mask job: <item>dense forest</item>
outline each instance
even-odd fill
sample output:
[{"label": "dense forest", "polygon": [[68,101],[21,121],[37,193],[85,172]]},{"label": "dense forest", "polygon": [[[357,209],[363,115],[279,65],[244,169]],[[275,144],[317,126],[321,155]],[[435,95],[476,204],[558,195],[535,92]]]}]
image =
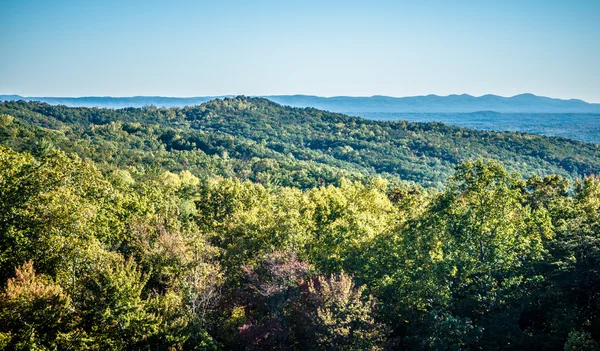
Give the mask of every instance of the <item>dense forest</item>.
[{"label": "dense forest", "polygon": [[128,169],[133,172],[147,172],[151,169],[178,172],[188,170],[198,177],[225,176],[262,183],[306,189],[324,184],[335,184],[341,177],[355,180],[378,176],[394,181],[411,181],[425,186],[441,188],[456,166],[463,161],[481,157],[499,160],[510,170],[526,176],[557,174],[573,179],[600,171],[600,146],[561,138],[550,138],[520,133],[500,133],[452,127],[439,123],[409,123],[402,121],[374,121],[312,109],[283,107],[266,99],[240,97],[233,99],[214,100],[199,106],[163,109],[153,107],[120,109],[74,108],[25,101],[0,103],[0,113],[14,117],[10,125],[0,121],[0,137],[4,144],[17,151],[31,151],[52,145],[60,149],[94,161],[103,169]]},{"label": "dense forest", "polygon": [[154,107],[119,109],[73,108],[21,101],[0,104],[0,347],[9,350],[297,350],[600,350],[600,176],[600,151],[596,145],[525,134],[476,131],[436,123],[378,122],[316,110],[284,107],[262,99],[240,97],[213,101],[195,107],[160,109]]}]

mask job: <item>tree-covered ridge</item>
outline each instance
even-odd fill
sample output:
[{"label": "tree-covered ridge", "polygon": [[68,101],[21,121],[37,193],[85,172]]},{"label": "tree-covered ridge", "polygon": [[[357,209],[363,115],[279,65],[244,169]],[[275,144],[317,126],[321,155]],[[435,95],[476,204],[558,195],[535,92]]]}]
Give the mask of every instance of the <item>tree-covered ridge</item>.
[{"label": "tree-covered ridge", "polygon": [[568,140],[513,133],[478,132],[435,123],[375,122],[316,110],[283,107],[266,100],[238,97],[180,109],[137,108],[117,110],[76,108],[13,101],[0,106],[0,201],[0,349],[179,350],[209,349],[404,350],[597,350],[600,346],[600,179],[592,174],[599,168],[597,146]]},{"label": "tree-covered ridge", "polygon": [[342,178],[358,179],[380,175],[395,181],[402,179],[440,188],[443,182],[460,162],[477,157],[493,158],[503,162],[509,170],[525,175],[559,174],[573,179],[600,171],[600,151],[597,146],[560,138],[548,138],[529,134],[485,132],[447,126],[439,123],[419,123],[371,121],[318,110],[284,107],[265,99],[238,97],[231,99],[214,100],[194,107],[161,109],[153,107],[120,109],[72,108],[33,102],[9,102],[0,104],[0,113],[16,117],[11,127],[4,127],[2,143],[23,151],[35,151],[34,141],[48,140],[64,149],[102,164],[123,167],[144,165],[172,171],[189,170],[197,176],[232,176],[253,181],[305,188],[316,186],[324,182],[330,184]]},{"label": "tree-covered ridge", "polygon": [[37,157],[0,146],[0,321],[0,345],[6,349],[79,349],[102,350],[176,349],[473,350],[505,349],[552,350],[598,350],[600,337],[600,179],[591,176],[573,183],[560,176],[521,178],[494,162],[471,161],[459,165],[443,191],[427,190],[406,184],[395,185],[377,177],[362,183],[342,179],[338,184],[303,190],[289,187],[269,187],[233,178],[199,179],[188,171],[138,175],[122,169],[103,173],[94,163],[52,148],[38,150]]}]

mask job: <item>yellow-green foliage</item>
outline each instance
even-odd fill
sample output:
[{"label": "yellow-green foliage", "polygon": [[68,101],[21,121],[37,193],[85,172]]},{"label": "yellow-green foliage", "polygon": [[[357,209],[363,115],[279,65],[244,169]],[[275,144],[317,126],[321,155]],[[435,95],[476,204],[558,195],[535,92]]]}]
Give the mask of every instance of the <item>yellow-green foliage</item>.
[{"label": "yellow-green foliage", "polygon": [[[167,172],[143,167],[105,167],[47,146],[33,156],[0,146],[0,321],[0,345],[6,349],[244,349],[248,348],[293,349],[497,349],[502,348],[531,349],[543,342],[547,349],[596,347],[599,338],[600,274],[600,179],[589,175],[571,185],[561,176],[522,178],[495,162],[473,161],[462,163],[441,191],[374,177],[360,181],[340,177],[339,182],[302,189],[224,177],[205,178],[190,171]],[[122,128],[137,134],[142,126],[114,124],[97,128],[108,136]],[[256,166],[265,171],[271,165],[254,160]]]}]

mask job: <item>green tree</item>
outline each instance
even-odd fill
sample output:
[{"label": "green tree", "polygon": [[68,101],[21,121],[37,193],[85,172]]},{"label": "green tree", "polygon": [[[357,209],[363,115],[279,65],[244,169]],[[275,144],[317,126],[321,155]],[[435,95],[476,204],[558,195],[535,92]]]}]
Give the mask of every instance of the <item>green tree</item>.
[{"label": "green tree", "polygon": [[16,276],[8,280],[6,287],[0,296],[0,318],[2,322],[0,328],[0,338],[3,342],[6,349],[25,350],[35,350],[56,349],[65,347],[76,348],[79,340],[85,338],[85,334],[76,328],[77,324],[77,317],[74,313],[71,299],[58,284],[47,278],[36,274],[31,262],[28,262],[16,269]]},{"label": "green tree", "polygon": [[318,276],[309,281],[305,296],[301,303],[295,306],[299,309],[298,313],[303,314],[304,323],[300,325],[302,330],[297,337],[303,344],[300,348],[324,350],[382,350],[385,343],[388,331],[386,327],[375,320],[375,301],[373,297],[366,294],[364,286],[357,288],[349,275],[342,273],[328,277]]}]

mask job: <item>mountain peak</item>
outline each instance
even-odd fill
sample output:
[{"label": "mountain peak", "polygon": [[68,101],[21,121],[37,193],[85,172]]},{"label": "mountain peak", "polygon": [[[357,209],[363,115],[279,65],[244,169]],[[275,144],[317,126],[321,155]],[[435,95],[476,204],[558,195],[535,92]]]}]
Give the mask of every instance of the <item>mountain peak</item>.
[{"label": "mountain peak", "polygon": [[521,94],[520,94],[513,96],[513,98],[522,97],[535,98],[540,97],[531,93],[523,93]]}]

